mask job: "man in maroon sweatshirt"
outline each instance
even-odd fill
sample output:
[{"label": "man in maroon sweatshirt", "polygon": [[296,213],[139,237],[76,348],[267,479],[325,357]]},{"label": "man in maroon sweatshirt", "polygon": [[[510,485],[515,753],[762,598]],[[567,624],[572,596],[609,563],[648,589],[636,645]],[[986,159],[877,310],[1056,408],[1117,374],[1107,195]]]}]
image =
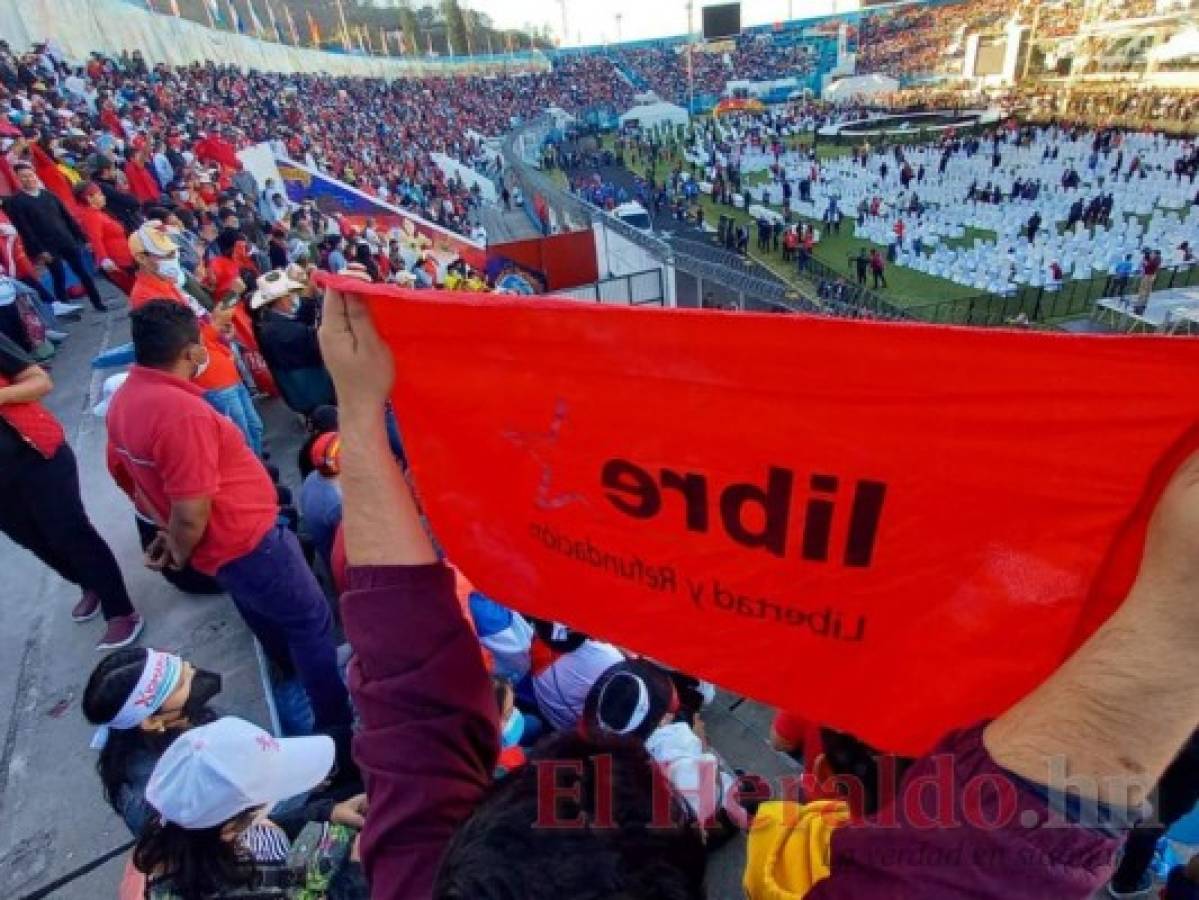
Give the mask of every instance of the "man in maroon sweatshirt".
[{"label": "man in maroon sweatshirt", "polygon": [[[641,746],[617,739],[598,745],[575,735],[559,735],[537,749],[520,775],[491,784],[498,743],[496,704],[477,642],[455,599],[453,578],[433,550],[408,487],[389,450],[382,412],[395,375],[391,358],[360,301],[330,289],[325,299],[322,350],[341,397],[342,479],[349,588],[341,607],[352,648],[351,689],[363,722],[354,747],[371,802],[361,849],[374,900],[549,898],[703,898],[703,841],[678,798],[670,796]],[[1053,676],[1000,718],[947,737],[936,753],[949,759],[948,806],[917,815],[902,806],[894,817],[839,829],[831,842],[830,871],[807,895],[812,898],[1088,898],[1106,881],[1117,839],[1199,720],[1199,669],[1192,662],[1199,622],[1199,461],[1198,456],[1185,464],[1160,502],[1147,539],[1139,578],[1122,608]],[[900,785],[900,795],[939,771],[936,754],[917,761]]]}]

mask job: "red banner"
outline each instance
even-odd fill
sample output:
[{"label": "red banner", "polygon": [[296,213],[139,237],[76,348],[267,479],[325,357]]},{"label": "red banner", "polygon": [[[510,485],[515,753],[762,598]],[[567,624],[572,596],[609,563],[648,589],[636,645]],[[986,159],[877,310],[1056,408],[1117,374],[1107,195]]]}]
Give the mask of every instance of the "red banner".
[{"label": "red banner", "polygon": [[1199,342],[1181,338],[1083,336],[849,321],[799,316],[616,308],[581,303],[406,292],[339,279],[336,283],[371,296],[373,316],[399,361],[394,401],[422,500],[447,554],[482,591],[521,610],[554,619],[894,751],[921,752],[948,729],[999,713],[1043,680],[1122,601],[1135,575],[1149,512],[1170,474],[1199,442]]}]

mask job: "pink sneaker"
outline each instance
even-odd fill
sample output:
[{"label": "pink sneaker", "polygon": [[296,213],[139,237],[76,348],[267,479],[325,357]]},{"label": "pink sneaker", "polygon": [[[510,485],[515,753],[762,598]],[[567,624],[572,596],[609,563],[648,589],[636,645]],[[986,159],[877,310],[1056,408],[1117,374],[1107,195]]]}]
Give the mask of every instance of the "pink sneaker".
[{"label": "pink sneaker", "polygon": [[130,645],[138,638],[144,627],[144,621],[139,614],[135,613],[127,616],[118,617],[108,621],[104,636],[96,646],[97,651],[105,651],[119,649]]},{"label": "pink sneaker", "polygon": [[74,622],[81,623],[90,621],[99,614],[101,606],[100,597],[94,592],[86,589],[82,594],[80,599],[72,610],[71,615]]}]

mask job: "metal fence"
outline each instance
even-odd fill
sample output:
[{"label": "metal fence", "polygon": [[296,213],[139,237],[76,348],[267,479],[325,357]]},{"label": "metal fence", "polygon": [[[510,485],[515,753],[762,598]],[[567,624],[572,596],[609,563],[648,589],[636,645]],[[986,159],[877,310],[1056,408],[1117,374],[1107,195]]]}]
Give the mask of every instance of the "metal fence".
[{"label": "metal fence", "polygon": [[[1057,286],[1022,286],[1009,294],[995,294],[987,293],[912,307],[909,312],[922,319],[932,322],[969,325],[994,326],[1007,324],[1022,317],[1030,322],[1050,322],[1091,314],[1101,299],[1135,295],[1139,282],[1138,275],[1122,280],[1114,276],[1101,276],[1096,278],[1066,281]],[[1153,290],[1159,291],[1192,286],[1199,283],[1199,267],[1181,265],[1162,268],[1157,276]]]},{"label": "metal fence", "polygon": [[797,274],[815,288],[817,301],[830,314],[844,316],[893,320],[911,320],[916,318],[910,309],[887,300],[877,293],[851,280],[844,274],[833,269],[819,260],[809,257],[800,269],[797,263]]},{"label": "metal fence", "polygon": [[[820,307],[806,301],[785,283],[747,271],[740,256],[730,261],[707,249],[673,246],[657,236],[637,228],[569,192],[553,182],[535,167],[541,146],[552,125],[545,119],[527,125],[511,133],[502,144],[508,172],[516,178],[527,198],[540,194],[560,223],[573,229],[587,227],[597,223],[647,252],[650,257],[661,261],[665,279],[675,272],[686,274],[686,285],[696,285],[695,296],[678,305],[701,306],[709,294],[744,308],[777,308],[782,310],[820,312]],[[671,286],[664,283],[664,294],[671,296]]]},{"label": "metal fence", "polygon": [[616,305],[645,306],[654,306],[661,307],[665,305],[665,282],[661,268],[622,276],[608,278],[593,284],[555,292],[554,297],[566,297]]}]

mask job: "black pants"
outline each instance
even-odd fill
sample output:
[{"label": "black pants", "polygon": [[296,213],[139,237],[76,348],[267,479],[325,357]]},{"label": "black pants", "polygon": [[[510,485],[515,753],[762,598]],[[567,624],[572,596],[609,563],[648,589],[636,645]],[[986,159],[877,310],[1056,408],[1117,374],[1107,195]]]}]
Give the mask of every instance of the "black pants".
[{"label": "black pants", "polygon": [[102,311],[105,307],[95,282],[83,261],[80,247],[77,246],[71,249],[61,249],[55,252],[47,266],[50,272],[57,298],[64,303],[68,301],[64,263],[70,267],[84,288],[94,308]]},{"label": "black pants", "polygon": [[1157,786],[1155,803],[1156,819],[1155,824],[1139,824],[1129,833],[1120,864],[1112,880],[1112,887],[1119,892],[1134,892],[1151,864],[1157,842],[1173,824],[1189,813],[1199,801],[1199,731],[1183,751],[1166,770]]},{"label": "black pants", "polygon": [[99,595],[105,619],[128,615],[134,611],[121,571],[111,550],[89,520],[81,499],[75,455],[65,443],[49,461],[31,450],[22,452],[18,460],[6,461],[0,469],[0,529],[16,543],[28,549],[65,579]]},{"label": "black pants", "polygon": [[878,270],[872,270],[873,280],[873,288],[878,289],[881,285],[884,289],[887,285],[885,277],[882,271]]}]

